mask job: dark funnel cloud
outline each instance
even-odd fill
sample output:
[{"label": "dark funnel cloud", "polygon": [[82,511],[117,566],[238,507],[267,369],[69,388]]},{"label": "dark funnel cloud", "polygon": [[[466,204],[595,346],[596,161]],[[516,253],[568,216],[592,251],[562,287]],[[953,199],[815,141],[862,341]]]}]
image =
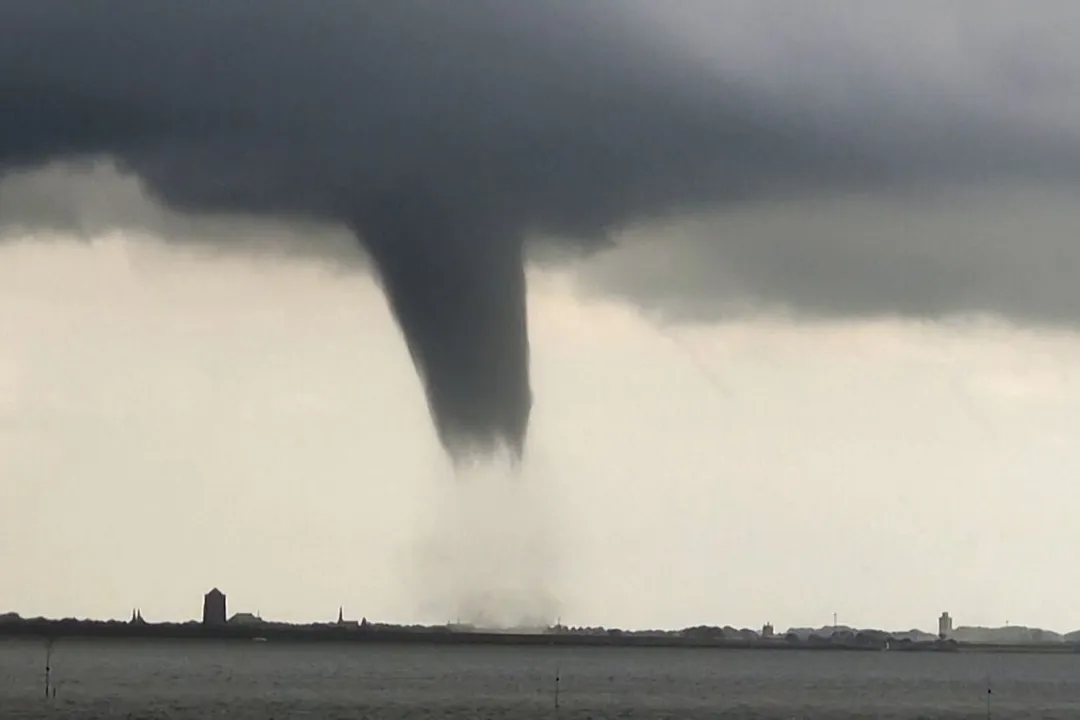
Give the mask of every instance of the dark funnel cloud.
[{"label": "dark funnel cloud", "polygon": [[411,356],[423,379],[436,430],[443,444],[459,453],[469,449],[492,450],[504,443],[518,458],[522,454],[531,404],[528,369],[529,351],[526,318],[523,249],[518,229],[488,223],[471,215],[459,216],[457,209],[415,200],[381,203],[355,221],[379,270],[391,308],[403,329]]},{"label": "dark funnel cloud", "polygon": [[[527,244],[550,240],[594,248],[625,227],[648,220],[748,201],[884,191],[912,184],[1022,175],[1075,177],[1078,154],[1068,131],[993,111],[959,94],[937,93],[919,79],[857,63],[836,52],[830,34],[853,18],[874,30],[864,6],[823,3],[817,17],[804,4],[633,0],[286,0],[187,2],[132,0],[3,0],[0,4],[0,174],[10,177],[54,163],[106,158],[141,181],[150,195],[175,212],[323,223],[352,230],[372,260],[420,375],[441,441],[456,458],[501,446],[522,453],[531,405],[523,260]],[[791,16],[807,32],[793,41],[761,18]],[[799,49],[798,62],[758,62],[763,47]],[[1028,78],[1032,68],[1014,57],[1006,67]],[[944,4],[975,13],[982,4]],[[931,24],[938,4],[919,10]]]}]

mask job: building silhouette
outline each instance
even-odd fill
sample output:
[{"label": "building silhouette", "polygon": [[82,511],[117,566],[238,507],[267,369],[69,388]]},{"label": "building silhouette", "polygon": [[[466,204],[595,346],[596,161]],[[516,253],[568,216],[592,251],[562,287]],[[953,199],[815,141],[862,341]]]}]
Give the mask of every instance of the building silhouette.
[{"label": "building silhouette", "polygon": [[343,611],[343,607],[339,607],[339,611],[336,624],[339,628],[350,629],[356,629],[360,627],[360,625],[357,621],[344,619]]},{"label": "building silhouette", "polygon": [[947,639],[953,634],[953,620],[948,612],[943,612],[939,618],[938,625],[938,634],[940,639]]},{"label": "building silhouette", "polygon": [[263,624],[263,621],[259,615],[245,612],[241,612],[233,615],[228,621],[228,625],[245,625],[250,626]]},{"label": "building silhouette", "polygon": [[203,626],[224,626],[226,623],[226,595],[216,588],[214,588],[204,595],[203,614]]}]

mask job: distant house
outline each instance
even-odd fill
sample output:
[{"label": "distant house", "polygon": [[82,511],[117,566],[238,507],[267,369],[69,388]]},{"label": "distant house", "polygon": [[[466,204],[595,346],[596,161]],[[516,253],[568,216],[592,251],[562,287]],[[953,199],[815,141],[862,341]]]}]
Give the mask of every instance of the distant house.
[{"label": "distant house", "polygon": [[224,626],[226,623],[226,595],[216,588],[214,588],[204,595],[203,616],[203,626]]},{"label": "distant house", "polygon": [[228,625],[259,625],[263,623],[262,619],[256,615],[249,613],[235,613],[228,621]]}]

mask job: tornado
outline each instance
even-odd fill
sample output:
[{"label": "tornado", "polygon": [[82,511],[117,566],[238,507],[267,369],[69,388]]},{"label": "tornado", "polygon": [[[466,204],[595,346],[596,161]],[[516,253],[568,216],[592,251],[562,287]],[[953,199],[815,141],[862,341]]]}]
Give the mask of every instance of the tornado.
[{"label": "tornado", "polygon": [[523,455],[532,400],[529,377],[529,352],[523,248],[522,239],[498,224],[430,202],[388,201],[353,221],[354,228],[370,255],[425,390],[428,408],[440,441],[454,461],[506,449],[519,461]]}]

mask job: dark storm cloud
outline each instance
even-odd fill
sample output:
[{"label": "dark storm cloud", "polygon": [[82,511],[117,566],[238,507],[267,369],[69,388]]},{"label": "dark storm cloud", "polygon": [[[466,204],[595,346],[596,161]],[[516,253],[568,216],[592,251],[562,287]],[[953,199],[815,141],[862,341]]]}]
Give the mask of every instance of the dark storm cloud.
[{"label": "dark storm cloud", "polygon": [[751,201],[624,236],[621,251],[590,264],[584,273],[590,287],[622,293],[672,318],[711,319],[767,308],[796,316],[899,315],[926,318],[985,312],[1025,323],[1077,325],[1080,320],[1080,169],[1080,54],[1073,38],[1080,25],[1080,4],[1058,0],[1022,4],[1005,0],[919,0],[890,4],[840,0],[800,3],[795,0],[685,0],[681,18],[653,7],[652,18],[698,58],[756,90],[759,98],[776,100],[805,123],[846,139],[855,154],[874,158],[873,182],[792,195],[764,192]]},{"label": "dark storm cloud", "polygon": [[[374,261],[424,383],[441,439],[454,454],[503,442],[521,452],[531,404],[522,256],[526,239],[553,237],[593,247],[619,229],[641,221],[762,198],[817,197],[850,190],[885,192],[920,182],[966,182],[986,176],[1070,179],[1079,165],[1071,129],[1013,112],[989,113],[984,99],[956,97],[918,75],[890,75],[904,63],[861,68],[830,37],[849,20],[873,27],[873,18],[854,4],[825,4],[817,15],[796,3],[653,3],[640,0],[492,0],[367,2],[362,0],[219,0],[197,3],[132,0],[5,0],[0,6],[0,165],[9,172],[72,158],[111,157],[175,212],[250,215],[342,225],[355,231]],[[1009,65],[1015,77],[1042,76],[1016,53]],[[787,37],[772,16],[796,19],[808,32]],[[978,14],[981,3],[950,4]]]}]

